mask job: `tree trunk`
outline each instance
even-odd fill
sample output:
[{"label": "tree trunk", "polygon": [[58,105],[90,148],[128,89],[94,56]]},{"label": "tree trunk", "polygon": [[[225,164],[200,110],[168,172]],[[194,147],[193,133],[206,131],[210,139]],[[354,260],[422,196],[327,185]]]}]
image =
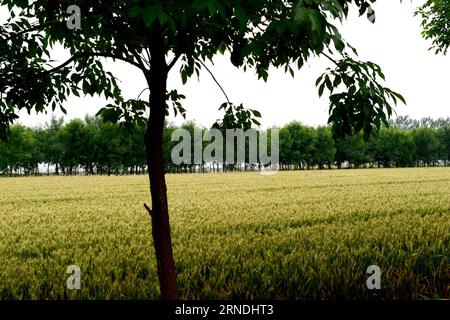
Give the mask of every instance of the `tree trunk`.
[{"label": "tree trunk", "polygon": [[156,257],[159,280],[160,284],[161,298],[164,300],[178,300],[178,287],[172,250],[171,233],[169,219],[167,197],[167,191],[165,178],[163,154],[163,135],[165,115],[167,84],[167,64],[165,60],[165,56],[164,43],[160,32],[155,28],[151,35],[150,47],[151,59],[151,70],[145,75],[150,89],[150,115],[148,121],[148,126],[145,137],[150,184],[150,189],[152,201],[152,209],[147,208],[151,216],[152,222],[152,234]]}]

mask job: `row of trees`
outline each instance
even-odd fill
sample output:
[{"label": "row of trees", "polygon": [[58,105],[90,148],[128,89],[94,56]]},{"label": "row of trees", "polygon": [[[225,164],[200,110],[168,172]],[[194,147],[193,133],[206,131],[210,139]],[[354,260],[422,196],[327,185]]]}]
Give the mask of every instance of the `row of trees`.
[{"label": "row of trees", "polygon": [[434,120],[429,118],[414,120],[407,117],[400,117],[391,122],[390,128],[382,128],[378,134],[365,141],[362,134],[341,138],[334,142],[329,127],[310,128],[297,122],[293,122],[280,129],[280,160],[282,169],[293,169],[317,167],[321,169],[336,166],[340,168],[344,165],[348,167],[402,167],[447,165],[450,158],[450,118]]},{"label": "row of trees", "polygon": [[[145,127],[137,127],[130,131],[122,130],[119,126],[106,123],[97,118],[87,117],[83,120],[76,119],[64,124],[63,119],[53,119],[43,127],[29,128],[19,125],[12,126],[9,140],[0,144],[0,175],[51,173],[71,175],[80,173],[89,174],[136,174],[145,173],[147,169],[145,151],[143,145]],[[450,158],[450,119],[442,119],[434,120],[426,118],[419,121],[404,117],[399,117],[391,123],[391,127],[382,129],[378,135],[372,137],[366,142],[361,134],[350,136],[333,141],[330,128],[325,126],[313,128],[294,121],[280,128],[280,169],[287,170],[336,168],[349,167],[402,167],[447,165]],[[173,148],[179,141],[171,141],[172,132],[179,128],[172,125],[165,125],[164,154],[167,172],[180,172],[242,170],[260,167],[223,165],[221,162],[213,165],[177,165],[171,162],[171,153]],[[195,130],[204,130],[191,121],[181,126],[190,132],[193,138]]]},{"label": "row of trees", "polygon": [[87,174],[109,174],[123,172],[131,173],[143,172],[143,167],[146,162],[143,140],[145,129],[140,127],[135,128],[132,133],[125,132],[116,125],[105,123],[99,119],[91,117],[87,117],[83,120],[76,119],[64,124],[63,119],[53,119],[43,127],[29,128],[19,125],[12,125],[8,141],[0,143],[0,174],[33,174],[42,173],[44,164],[47,175],[51,172],[58,174],[77,174],[81,171]]}]

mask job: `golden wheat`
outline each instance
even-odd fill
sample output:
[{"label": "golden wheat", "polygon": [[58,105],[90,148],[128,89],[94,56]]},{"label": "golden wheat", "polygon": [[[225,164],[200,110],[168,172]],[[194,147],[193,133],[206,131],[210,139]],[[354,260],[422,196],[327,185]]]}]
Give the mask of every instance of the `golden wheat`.
[{"label": "golden wheat", "polygon": [[[450,169],[417,169],[281,172],[273,176],[264,176],[254,173],[167,175],[174,250],[181,296],[188,299],[223,298],[278,299],[359,298],[448,298],[450,271]],[[158,299],[158,285],[149,217],[143,207],[144,202],[149,203],[148,180],[143,176],[123,176],[119,177],[66,177],[0,178],[0,299]],[[382,289],[375,294],[366,288],[366,267],[377,264],[382,269]],[[83,289],[74,291],[66,289],[66,268],[70,265],[80,265]]]}]

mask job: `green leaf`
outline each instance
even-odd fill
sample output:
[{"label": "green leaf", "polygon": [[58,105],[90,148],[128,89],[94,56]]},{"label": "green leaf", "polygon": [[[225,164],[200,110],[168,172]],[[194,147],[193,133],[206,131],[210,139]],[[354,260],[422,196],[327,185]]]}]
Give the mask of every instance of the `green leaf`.
[{"label": "green leaf", "polygon": [[140,7],[134,6],[129,9],[128,13],[131,18],[135,18],[141,15],[142,11],[142,8]]},{"label": "green leaf", "polygon": [[322,96],[324,92],[325,86],[325,82],[323,82],[320,86],[318,91],[319,93],[319,97],[323,97]]},{"label": "green leaf", "polygon": [[215,16],[217,12],[217,9],[218,5],[216,0],[210,0],[208,3],[208,9],[211,16]]},{"label": "green leaf", "polygon": [[262,117],[261,113],[259,111],[255,110],[251,110],[254,116],[260,118]]}]

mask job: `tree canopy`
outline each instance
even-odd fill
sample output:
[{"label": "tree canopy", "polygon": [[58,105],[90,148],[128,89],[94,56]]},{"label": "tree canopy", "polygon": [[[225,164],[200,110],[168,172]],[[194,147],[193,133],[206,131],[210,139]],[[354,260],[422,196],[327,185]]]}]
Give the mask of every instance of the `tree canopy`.
[{"label": "tree canopy", "polygon": [[[0,50],[3,56],[1,68],[3,80],[0,84],[3,99],[0,106],[0,118],[4,137],[6,126],[17,118],[16,110],[24,109],[42,112],[47,106],[64,108],[63,103],[69,94],[101,94],[114,101],[102,110],[101,114],[108,120],[128,123],[145,122],[144,110],[150,106],[147,100],[125,100],[113,75],[104,70],[101,58],[112,58],[124,61],[148,73],[153,62],[149,47],[154,45],[163,50],[163,55],[174,58],[164,68],[168,71],[180,60],[180,75],[184,83],[218,53],[229,53],[234,66],[246,69],[253,68],[260,79],[267,80],[270,66],[282,68],[294,75],[294,66],[301,68],[310,57],[323,54],[330,58],[336,66],[317,82],[321,95],[326,87],[330,92],[330,121],[333,125],[333,133],[350,134],[363,130],[368,134],[380,127],[393,112],[388,98],[404,100],[401,96],[379,84],[384,77],[379,66],[373,63],[357,61],[354,49],[342,37],[335,25],[347,17],[352,2],[357,6],[360,14],[369,15],[372,1],[269,1],[265,0],[247,1],[228,0],[162,1],[74,1],[82,10],[82,27],[78,31],[66,28],[66,7],[59,1],[22,1],[2,0],[0,4],[7,5],[12,13],[6,24],[0,26]],[[57,66],[51,64],[51,48],[58,43],[70,52],[70,58]],[[179,101],[184,97],[174,90],[166,93],[177,112],[185,113]],[[228,101],[227,115],[235,107]],[[156,40],[153,33],[163,35]]]}]

